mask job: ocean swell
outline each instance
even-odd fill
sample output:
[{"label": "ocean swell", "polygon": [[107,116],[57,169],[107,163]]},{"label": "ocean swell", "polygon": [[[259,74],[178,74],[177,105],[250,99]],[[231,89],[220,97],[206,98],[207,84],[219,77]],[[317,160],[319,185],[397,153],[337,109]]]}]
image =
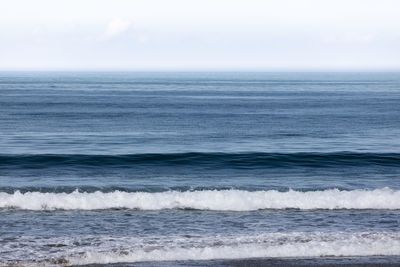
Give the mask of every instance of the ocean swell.
[{"label": "ocean swell", "polygon": [[128,168],[134,166],[187,166],[191,167],[228,168],[258,168],[273,167],[277,168],[284,167],[327,167],[350,166],[367,166],[371,165],[382,166],[400,166],[400,154],[396,153],[366,153],[344,152],[320,153],[271,153],[255,152],[241,153],[190,152],[186,153],[169,153],[159,154],[155,153],[141,154],[113,155],[84,155],[62,154],[30,154],[26,155],[20,154],[0,154],[0,169],[31,168],[40,168],[63,167],[71,166],[75,167],[89,167]]}]

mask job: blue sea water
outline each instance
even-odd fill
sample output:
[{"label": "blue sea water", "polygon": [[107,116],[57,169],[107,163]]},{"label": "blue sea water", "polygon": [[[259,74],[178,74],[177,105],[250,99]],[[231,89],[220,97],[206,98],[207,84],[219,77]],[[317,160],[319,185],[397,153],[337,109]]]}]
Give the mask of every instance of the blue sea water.
[{"label": "blue sea water", "polygon": [[326,257],[368,259],[378,256],[395,263],[400,259],[400,73],[135,73],[1,72],[0,77],[0,265],[70,265],[91,264],[168,262],[171,266],[182,260],[192,261],[253,258],[302,258],[322,259]]}]

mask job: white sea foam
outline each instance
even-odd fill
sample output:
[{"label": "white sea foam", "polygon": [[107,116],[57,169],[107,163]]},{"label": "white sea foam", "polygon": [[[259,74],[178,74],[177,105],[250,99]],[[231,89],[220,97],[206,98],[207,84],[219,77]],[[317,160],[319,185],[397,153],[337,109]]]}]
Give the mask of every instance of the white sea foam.
[{"label": "white sea foam", "polygon": [[172,191],[152,193],[144,192],[128,192],[116,191],[107,193],[98,191],[91,193],[75,191],[71,193],[52,193],[30,192],[22,193],[18,191],[11,193],[0,192],[0,208],[13,208],[31,210],[52,210],[56,209],[73,210],[88,210],[120,208],[146,210],[177,209],[190,209],[224,211],[249,211],[263,209],[286,209],[290,208],[306,210],[315,209],[400,209],[400,191],[387,188],[383,189],[342,191],[337,189],[304,192],[291,190],[286,192],[280,192],[275,190],[261,191],[224,190],[184,191],[186,192]]},{"label": "white sea foam", "polygon": [[[92,236],[50,237],[24,236],[14,240],[8,241],[3,249],[8,252],[3,262],[0,258],[0,266],[7,266],[13,262],[25,266],[46,266],[63,265],[104,264],[126,262],[197,260],[229,259],[279,257],[316,257],[335,256],[339,257],[358,256],[400,256],[400,232],[332,232],[328,233],[314,232],[290,232],[288,233],[261,233],[256,235],[198,236],[189,237],[183,236],[151,236],[145,237],[123,236]],[[50,256],[48,250],[49,246],[54,247]],[[27,252],[27,246],[32,248]]]},{"label": "white sea foam", "polygon": [[400,240],[398,234],[387,234],[383,233],[375,234],[310,234],[305,233],[301,234],[296,233],[292,237],[290,233],[285,235],[273,234],[259,237],[251,242],[226,242],[222,239],[218,243],[223,245],[209,245],[197,247],[188,246],[164,247],[134,249],[122,252],[98,252],[94,251],[84,253],[83,256],[69,258],[68,263],[77,265],[98,263],[103,264],[122,262],[163,261],[190,260],[236,259],[249,258],[282,257],[313,257],[336,256],[393,256],[400,255]]}]

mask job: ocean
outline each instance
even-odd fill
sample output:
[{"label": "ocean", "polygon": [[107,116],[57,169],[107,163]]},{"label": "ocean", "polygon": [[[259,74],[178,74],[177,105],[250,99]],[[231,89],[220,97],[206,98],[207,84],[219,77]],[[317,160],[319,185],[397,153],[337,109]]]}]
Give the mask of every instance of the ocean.
[{"label": "ocean", "polygon": [[400,263],[400,73],[208,73],[172,72],[166,73],[124,72],[0,72],[0,266],[56,266],[113,264],[118,266],[259,266],[360,265],[377,264],[394,266]]}]

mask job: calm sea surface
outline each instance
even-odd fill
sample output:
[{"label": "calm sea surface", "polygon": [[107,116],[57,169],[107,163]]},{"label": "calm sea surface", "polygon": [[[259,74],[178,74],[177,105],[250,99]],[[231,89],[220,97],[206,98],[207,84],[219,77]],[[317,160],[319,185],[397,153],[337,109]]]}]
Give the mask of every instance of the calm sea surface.
[{"label": "calm sea surface", "polygon": [[31,266],[123,263],[149,265],[166,263],[170,265],[185,264],[223,264],[217,261],[250,258],[315,260],[352,258],[359,262],[376,261],[376,257],[388,263],[400,263],[400,73],[57,73],[1,72],[0,77],[0,266],[15,264]]}]

